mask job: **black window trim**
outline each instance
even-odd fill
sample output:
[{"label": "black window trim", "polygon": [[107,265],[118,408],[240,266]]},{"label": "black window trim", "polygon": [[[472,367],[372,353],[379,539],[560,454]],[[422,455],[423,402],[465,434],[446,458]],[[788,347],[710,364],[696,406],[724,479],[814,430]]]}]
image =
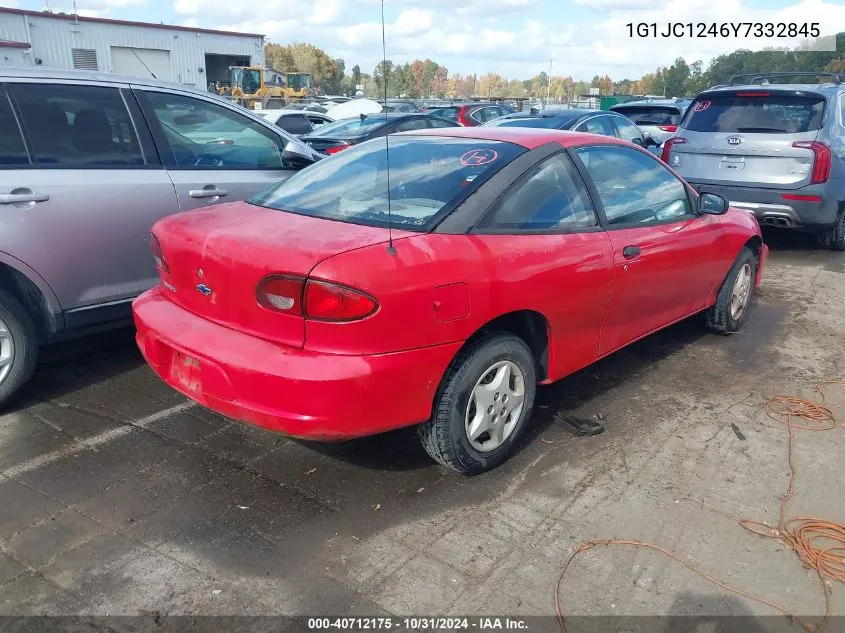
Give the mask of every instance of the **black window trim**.
[{"label": "black window trim", "polygon": [[[531,166],[509,183],[507,187],[486,209],[474,223],[468,233],[474,235],[550,235],[603,232],[605,228],[601,225],[597,208],[581,173],[566,150],[561,146],[559,150],[539,159]],[[584,185],[584,190],[587,194],[587,200],[596,220],[596,225],[587,227],[532,228],[521,229],[486,227],[481,228],[477,225],[491,213],[495,211],[499,203],[517,187],[521,185],[525,176],[545,162],[561,156],[572,168],[572,175],[574,179]]]},{"label": "black window trim", "polygon": [[4,164],[0,165],[0,170],[5,171],[25,169],[29,169],[33,167],[33,156],[31,147],[24,131],[20,116],[11,95],[7,90],[5,84],[0,83],[0,100],[5,100],[7,103],[18,131],[19,138],[26,154],[27,163],[23,164]]},{"label": "black window trim", "polygon": [[[566,150],[584,181],[599,219],[599,223],[603,230],[608,231],[661,226],[687,222],[701,216],[696,199],[698,194],[687,183],[664,164],[660,159],[644,149],[632,144],[614,143],[596,143],[592,142],[568,146]],[[653,160],[677,180],[684,188],[689,206],[690,212],[681,217],[664,220],[656,220],[648,222],[639,222],[620,224],[612,224],[608,222],[604,207],[599,193],[586,167],[578,155],[576,150],[589,147],[614,147],[639,152]]]},{"label": "black window trim", "polygon": [[[44,82],[20,81],[12,81],[0,83],[0,90],[7,98],[17,122],[19,131],[22,136],[30,164],[7,166],[17,170],[55,170],[59,171],[78,170],[115,171],[138,170],[163,170],[164,166],[154,145],[152,135],[146,122],[146,118],[137,107],[137,102],[129,98],[129,89],[121,84],[86,83],[77,81],[58,79]],[[23,123],[21,109],[12,91],[7,90],[8,86],[32,86],[39,86],[43,85],[103,88],[115,90],[120,96],[132,124],[144,163],[136,165],[83,165],[40,163],[36,162],[32,145]]]},{"label": "black window trim", "polygon": [[[257,171],[266,172],[297,171],[292,167],[283,165],[279,167],[235,166],[214,167],[208,166],[183,166],[178,164],[161,125],[156,116],[153,108],[147,97],[147,93],[151,92],[193,99],[227,109],[224,105],[197,95],[153,87],[143,86],[132,86],[132,91],[136,98],[146,119],[165,169],[172,171]],[[284,136],[260,123],[253,121],[258,126],[266,129],[267,134],[275,134],[278,138],[280,155],[288,141]],[[241,114],[236,110],[232,110],[236,114]]]}]

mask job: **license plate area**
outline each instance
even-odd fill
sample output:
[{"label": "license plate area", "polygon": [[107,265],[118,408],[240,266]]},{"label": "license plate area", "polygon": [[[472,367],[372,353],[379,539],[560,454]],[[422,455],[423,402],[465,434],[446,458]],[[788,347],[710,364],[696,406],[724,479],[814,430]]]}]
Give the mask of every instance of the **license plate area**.
[{"label": "license plate area", "polygon": [[196,393],[202,393],[202,368],[200,361],[190,356],[174,350],[171,365],[171,378],[174,383],[191,392]]}]

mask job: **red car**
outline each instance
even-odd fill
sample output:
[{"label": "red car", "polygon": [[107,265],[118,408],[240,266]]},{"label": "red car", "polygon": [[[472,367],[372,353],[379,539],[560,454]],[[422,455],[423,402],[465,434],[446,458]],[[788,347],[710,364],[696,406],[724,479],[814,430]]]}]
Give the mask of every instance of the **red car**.
[{"label": "red car", "polygon": [[610,137],[553,130],[497,127],[440,129],[392,135],[387,153],[384,139],[369,141],[317,163],[253,199],[171,216],[154,225],[152,244],[162,283],[134,301],[138,344],[149,364],[168,384],[194,400],[225,415],[296,437],[336,441],[417,424],[424,448],[438,461],[466,475],[483,472],[506,460],[529,422],[537,384],[549,384],[661,328],[702,311],[712,332],[731,333],[741,328],[768,254],[754,216],[730,208],[722,197],[696,193],[655,156],[632,144]]}]

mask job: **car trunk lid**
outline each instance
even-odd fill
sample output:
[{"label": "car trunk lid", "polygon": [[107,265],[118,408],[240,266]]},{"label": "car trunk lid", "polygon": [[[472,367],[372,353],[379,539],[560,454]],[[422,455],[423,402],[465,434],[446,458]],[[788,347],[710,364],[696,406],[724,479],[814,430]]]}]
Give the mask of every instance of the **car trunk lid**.
[{"label": "car trunk lid", "polygon": [[821,125],[825,100],[823,96],[811,93],[781,90],[746,89],[702,94],[691,106],[675,136],[685,141],[672,144],[669,164],[687,179],[697,183],[739,183],[750,186],[789,189],[800,188],[810,183],[814,164],[814,152],[806,146],[816,141]]},{"label": "car trunk lid", "polygon": [[[153,231],[160,244],[169,273],[162,273],[167,295],[174,303],[208,320],[266,339],[298,347],[303,346],[305,322],[303,317],[270,310],[259,305],[255,292],[262,279],[271,274],[285,274],[304,277],[321,261],[343,252],[388,241],[388,229],[306,216],[238,202],[172,216],[156,224]],[[406,233],[393,230],[394,238],[403,237]]]}]

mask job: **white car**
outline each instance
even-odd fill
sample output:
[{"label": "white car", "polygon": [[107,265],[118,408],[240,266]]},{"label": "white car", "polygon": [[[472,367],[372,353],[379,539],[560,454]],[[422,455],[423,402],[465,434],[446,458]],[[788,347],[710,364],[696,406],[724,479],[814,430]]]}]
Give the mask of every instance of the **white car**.
[{"label": "white car", "polygon": [[271,110],[255,111],[255,113],[292,135],[299,136],[312,132],[313,130],[326,123],[333,122],[335,118],[326,114],[307,110],[280,109],[278,110]]}]

